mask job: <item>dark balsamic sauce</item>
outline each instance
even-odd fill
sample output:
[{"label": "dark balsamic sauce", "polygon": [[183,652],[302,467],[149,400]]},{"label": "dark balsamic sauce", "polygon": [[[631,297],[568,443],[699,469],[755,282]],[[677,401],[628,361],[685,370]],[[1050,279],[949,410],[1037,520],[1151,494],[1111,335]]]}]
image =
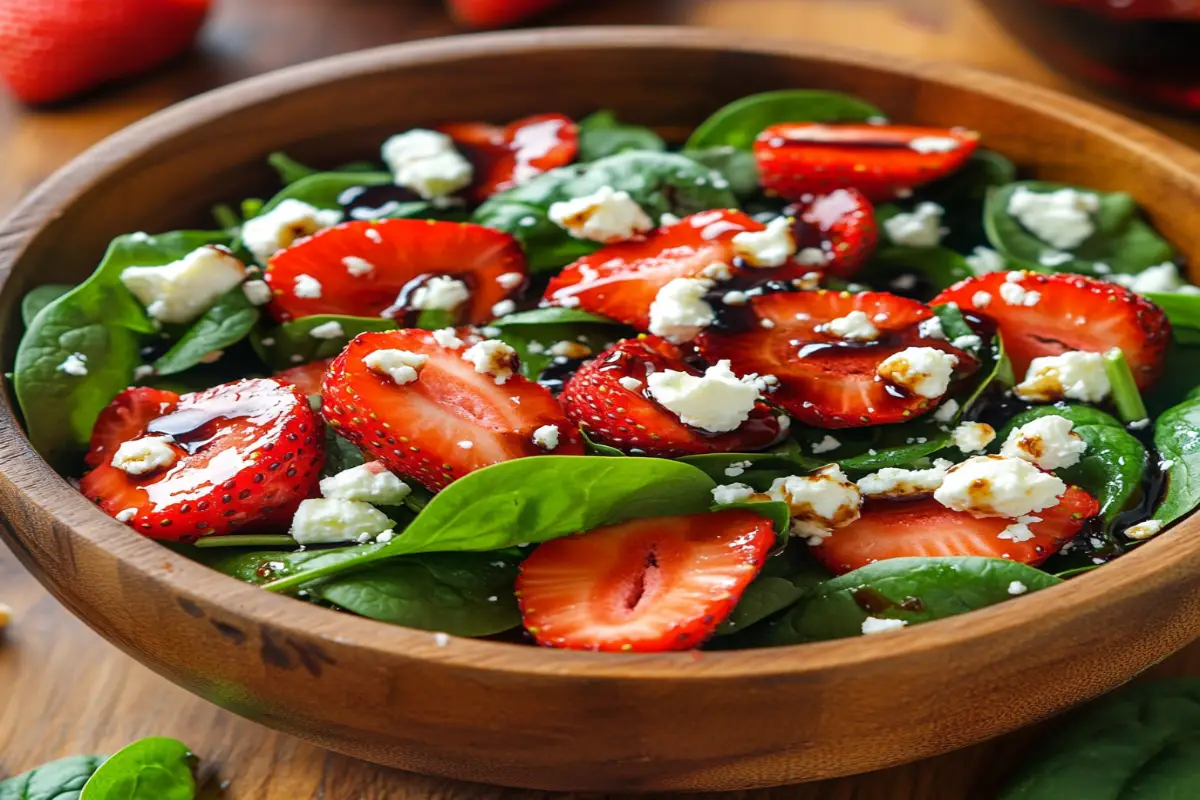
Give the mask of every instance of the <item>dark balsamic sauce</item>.
[{"label": "dark balsamic sauce", "polygon": [[877,615],[895,609],[911,612],[921,612],[926,608],[919,598],[910,596],[898,603],[893,601],[872,587],[864,586],[851,591],[852,596],[857,605],[871,615]]},{"label": "dark balsamic sauce", "polygon": [[423,201],[421,197],[410,189],[388,184],[383,185],[352,187],[343,191],[338,198],[338,202],[347,218],[355,220],[365,220],[378,219],[392,213],[404,204]]},{"label": "dark balsamic sauce", "polygon": [[561,393],[566,383],[588,359],[571,359],[560,357],[553,360],[539,375],[537,382],[556,396]]}]

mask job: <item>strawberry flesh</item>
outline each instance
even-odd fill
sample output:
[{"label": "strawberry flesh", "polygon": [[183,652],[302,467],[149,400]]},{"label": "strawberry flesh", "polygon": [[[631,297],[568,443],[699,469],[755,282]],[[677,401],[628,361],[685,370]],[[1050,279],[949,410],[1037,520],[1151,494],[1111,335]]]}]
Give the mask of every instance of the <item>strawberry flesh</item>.
[{"label": "strawberry flesh", "polygon": [[875,249],[878,241],[878,233],[873,205],[864,194],[853,188],[837,190],[814,198],[810,202],[797,204],[786,209],[785,213],[795,217],[793,232],[799,251],[819,251],[826,254],[825,271],[846,279],[857,273]]},{"label": "strawberry flesh", "polygon": [[274,378],[281,382],[294,387],[306,396],[319,395],[324,377],[333,359],[324,359],[284,370],[275,374]]},{"label": "strawberry flesh", "polygon": [[107,461],[122,443],[139,436],[150,421],[170,412],[179,400],[179,394],[149,387],[135,387],[124,390],[100,413],[94,426],[85,462],[92,467],[96,467]]},{"label": "strawberry flesh", "polygon": [[451,137],[460,151],[471,161],[475,169],[475,176],[469,191],[474,202],[481,202],[494,194],[524,183],[541,173],[572,163],[578,151],[578,127],[570,118],[560,114],[540,114],[520,119],[503,128],[482,123],[456,123],[439,126],[438,130]]},{"label": "strawberry flesh", "polygon": [[541,646],[602,651],[647,652],[692,649],[702,644],[733,609],[748,584],[756,577],[776,539],[771,522],[747,510],[727,510],[710,513],[647,519],[636,519],[541,544],[522,564],[516,587],[525,626]]}]

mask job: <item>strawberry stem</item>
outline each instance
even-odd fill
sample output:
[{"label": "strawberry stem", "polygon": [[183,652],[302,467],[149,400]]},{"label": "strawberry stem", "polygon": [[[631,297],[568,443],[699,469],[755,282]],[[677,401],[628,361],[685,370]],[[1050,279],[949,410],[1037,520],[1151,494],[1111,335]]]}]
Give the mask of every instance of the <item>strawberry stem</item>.
[{"label": "strawberry stem", "polygon": [[1111,385],[1112,399],[1122,420],[1127,423],[1147,419],[1148,413],[1136,384],[1136,381],[1121,349],[1114,347],[1104,353],[1105,370]]},{"label": "strawberry stem", "polygon": [[228,547],[297,547],[298,543],[289,535],[252,534],[230,535],[205,537],[197,540],[193,545],[198,548],[205,549]]}]

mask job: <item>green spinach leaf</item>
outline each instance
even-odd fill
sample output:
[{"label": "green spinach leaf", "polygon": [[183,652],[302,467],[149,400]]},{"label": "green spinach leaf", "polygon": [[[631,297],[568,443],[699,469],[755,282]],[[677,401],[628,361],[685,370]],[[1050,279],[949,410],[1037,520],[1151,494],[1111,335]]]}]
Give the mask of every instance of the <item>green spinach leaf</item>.
[{"label": "green spinach leaf", "polygon": [[25,327],[29,327],[33,320],[41,310],[72,290],[74,285],[46,284],[35,288],[26,293],[21,302],[21,310],[22,322]]},{"label": "green spinach leaf", "polygon": [[0,782],[0,800],[79,800],[80,793],[89,778],[105,760],[103,756],[74,756],[51,762],[24,773]]},{"label": "green spinach leaf", "polygon": [[473,220],[479,224],[509,233],[522,242],[531,272],[543,272],[556,269],[600,248],[599,242],[576,239],[549,219],[549,209],[553,203],[589,195],[604,187],[627,192],[656,222],[665,212],[683,217],[707,209],[736,207],[736,198],[727,187],[723,176],[681,154],[631,151],[607,157],[591,163],[568,166],[544,173],[519,186],[492,196],[476,210]]},{"label": "green spinach leaf", "polygon": [[187,556],[221,573],[250,584],[263,585],[291,571],[301,569],[306,562],[311,561],[330,551],[321,549],[301,550],[256,549],[250,551],[227,547],[214,548],[189,546],[186,552]]},{"label": "green spinach leaf", "polygon": [[945,178],[917,189],[913,197],[904,204],[907,210],[922,202],[933,202],[944,208],[943,225],[947,230],[942,245],[958,252],[969,253],[977,246],[985,244],[987,240],[984,224],[984,207],[989,189],[1016,181],[1016,169],[1011,161],[997,152],[982,148],[976,150],[961,169]]},{"label": "green spinach leaf", "polygon": [[1200,505],[1200,399],[1191,399],[1166,411],[1156,420],[1154,437],[1155,445],[1162,459],[1171,462],[1167,470],[1167,487],[1163,499],[1152,518],[1168,524],[1184,516]]},{"label": "green spinach leaf", "polygon": [[843,122],[862,121],[885,116],[880,109],[860,99],[841,93],[817,90],[779,90],[743,97],[721,108],[697,127],[685,145],[686,151],[722,146],[730,146],[745,150],[751,149],[757,135],[771,125],[788,122]]},{"label": "green spinach leaf", "polygon": [[766,451],[751,453],[717,453],[686,456],[677,460],[701,470],[718,484],[744,483],[759,492],[765,492],[777,478],[808,473],[830,462],[824,459],[804,455],[797,440],[788,439]]},{"label": "green spinach leaf", "polygon": [[620,123],[614,113],[609,110],[596,111],[579,122],[579,148],[578,161],[589,162],[627,151],[651,151],[660,152],[666,150],[666,142],[650,128]]},{"label": "green spinach leaf", "polygon": [[240,285],[233,288],[202,315],[165,354],[153,363],[157,375],[172,375],[193,367],[211,353],[232,346],[247,336],[260,319],[260,311],[251,305]]},{"label": "green spinach leaf", "polygon": [[[256,331],[251,335],[251,341],[260,358],[276,371],[338,355],[348,342],[360,333],[394,330],[398,327],[393,319],[357,317],[333,315],[316,315],[286,322],[264,332]],[[319,338],[312,335],[314,329],[332,322],[338,323],[343,335],[331,338]]]},{"label": "green spinach leaf", "polygon": [[340,211],[342,207],[338,200],[343,193],[352,188],[391,185],[394,177],[388,172],[379,172],[316,172],[297,179],[271,198],[259,211],[259,215],[271,211],[286,199],[293,199],[301,201],[320,209]]},{"label": "green spinach leaf", "polygon": [[857,279],[885,290],[904,275],[913,275],[919,279],[913,288],[920,288],[919,292],[905,291],[907,296],[919,296],[926,299],[957,282],[974,275],[961,254],[943,247],[917,248],[892,245],[882,248],[875,253],[864,267]]},{"label": "green spinach leaf", "polygon": [[335,475],[341,472],[364,464],[365,460],[362,451],[346,439],[335,432],[332,426],[326,425],[326,458],[322,470],[322,477]]},{"label": "green spinach leaf", "polygon": [[729,146],[722,146],[686,152],[685,155],[719,173],[724,176],[734,194],[739,198],[751,198],[760,194],[759,175],[757,162],[752,152]]},{"label": "green spinach leaf", "polygon": [[717,628],[717,637],[741,633],[757,623],[791,606],[816,592],[821,584],[833,578],[828,571],[809,556],[807,544],[794,539],[783,552],[767,561],[758,577],[747,587],[732,614]]},{"label": "green spinach leaf", "polygon": [[556,358],[550,349],[558,342],[567,341],[584,343],[594,354],[598,354],[620,339],[635,333],[632,329],[614,320],[576,309],[558,308],[539,308],[528,311],[514,313],[493,321],[491,325],[499,329],[498,337],[514,348],[519,355],[521,374],[535,381]]},{"label": "green spinach leaf", "polygon": [[155,737],[140,740],[120,750],[101,765],[84,786],[80,800],[194,800],[196,789],[192,768],[193,757],[186,745],[174,739]]}]

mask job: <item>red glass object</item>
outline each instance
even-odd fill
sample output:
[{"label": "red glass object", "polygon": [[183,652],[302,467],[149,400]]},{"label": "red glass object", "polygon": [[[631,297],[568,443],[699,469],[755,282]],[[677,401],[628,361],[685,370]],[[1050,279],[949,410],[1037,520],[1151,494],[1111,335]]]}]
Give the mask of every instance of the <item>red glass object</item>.
[{"label": "red glass object", "polygon": [[1180,112],[1200,113],[1200,58],[1196,58],[1200,39],[1200,0],[990,0],[984,5],[1037,55],[1056,68],[1136,102]]}]

